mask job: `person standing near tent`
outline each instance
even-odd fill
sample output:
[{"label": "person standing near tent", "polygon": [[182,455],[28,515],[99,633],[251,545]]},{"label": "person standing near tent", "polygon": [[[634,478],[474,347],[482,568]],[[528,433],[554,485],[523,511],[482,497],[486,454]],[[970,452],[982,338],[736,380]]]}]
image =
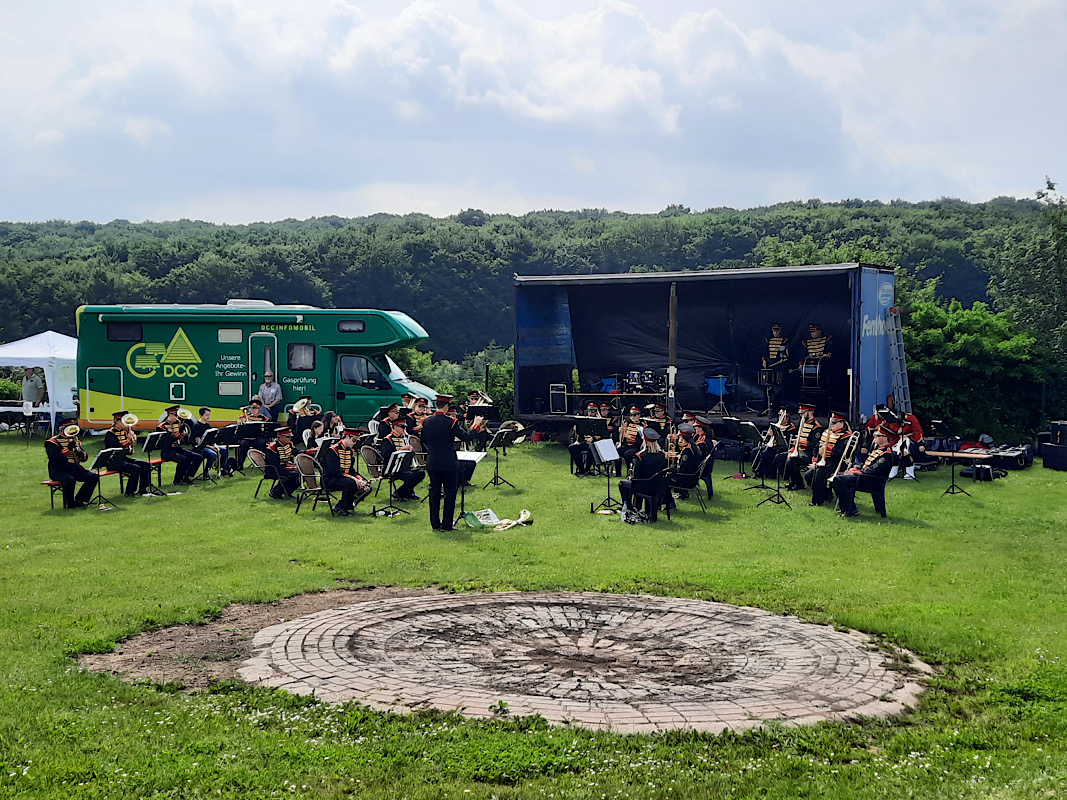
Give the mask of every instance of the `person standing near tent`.
[{"label": "person standing near tent", "polygon": [[29,402],[34,405],[38,405],[43,402],[45,391],[45,387],[43,379],[37,375],[34,367],[26,367],[24,376],[22,380],[22,399],[23,403]]}]

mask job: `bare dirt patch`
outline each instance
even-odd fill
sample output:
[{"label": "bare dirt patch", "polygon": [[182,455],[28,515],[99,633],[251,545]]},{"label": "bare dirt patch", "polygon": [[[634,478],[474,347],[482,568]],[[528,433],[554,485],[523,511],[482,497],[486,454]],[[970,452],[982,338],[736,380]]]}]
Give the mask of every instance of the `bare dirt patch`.
[{"label": "bare dirt patch", "polygon": [[188,691],[205,689],[215,682],[238,679],[237,667],[252,654],[252,639],[259,630],[309,614],[355,603],[379,599],[422,596],[442,593],[438,590],[398,587],[370,587],[355,589],[341,589],[300,595],[272,603],[256,604],[235,604],[226,608],[219,619],[199,625],[179,625],[137,635],[123,642],[111,653],[82,655],[78,662],[87,670],[110,673],[130,681],[148,680],[153,682],[181,684]]}]

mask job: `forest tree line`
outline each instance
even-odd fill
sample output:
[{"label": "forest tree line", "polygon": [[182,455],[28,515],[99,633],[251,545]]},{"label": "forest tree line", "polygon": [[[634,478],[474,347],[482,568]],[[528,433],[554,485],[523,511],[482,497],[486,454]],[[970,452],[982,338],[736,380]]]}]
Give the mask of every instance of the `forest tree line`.
[{"label": "forest tree line", "polygon": [[[1064,320],[1067,313],[1067,214],[1051,183],[1034,199],[998,198],[982,204],[946,199],[918,203],[862,201],[787,203],[745,210],[711,209],[698,213],[673,205],[656,214],[632,214],[595,209],[502,215],[471,209],[444,219],[415,214],[351,218],[329,217],[235,226],[192,221],[96,224],[91,222],[0,223],[0,342],[50,329],[74,335],[74,310],[83,303],[222,303],[235,296],[327,306],[404,309],[428,329],[433,357],[409,355],[418,377],[433,379],[437,372],[450,386],[471,383],[480,365],[460,376],[457,364],[484,365],[489,351],[495,374],[507,371],[500,349],[513,342],[513,273],[548,275],[718,269],[859,261],[896,267],[900,302],[904,304],[912,394],[921,413],[953,420],[965,427],[1019,433],[1035,429],[1059,408],[1067,363]],[[1007,397],[1002,412],[969,412],[953,399],[959,391]]]}]

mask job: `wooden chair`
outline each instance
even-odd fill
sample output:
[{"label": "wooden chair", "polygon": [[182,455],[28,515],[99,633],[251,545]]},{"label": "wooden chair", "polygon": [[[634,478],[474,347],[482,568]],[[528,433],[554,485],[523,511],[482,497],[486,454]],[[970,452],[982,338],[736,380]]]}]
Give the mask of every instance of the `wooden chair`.
[{"label": "wooden chair", "polygon": [[313,512],[319,501],[326,500],[332,515],[334,511],[334,499],[332,495],[323,485],[321,467],[315,459],[305,453],[298,453],[295,458],[295,465],[298,471],[300,478],[296,500],[296,513],[298,514],[304,500],[313,499]]}]

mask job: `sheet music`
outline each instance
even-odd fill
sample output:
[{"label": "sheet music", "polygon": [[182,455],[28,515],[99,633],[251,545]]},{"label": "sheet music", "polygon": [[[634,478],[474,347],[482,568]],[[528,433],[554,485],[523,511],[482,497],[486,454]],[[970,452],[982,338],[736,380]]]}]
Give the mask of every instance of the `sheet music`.
[{"label": "sheet music", "polygon": [[456,455],[458,460],[472,462],[476,464],[488,455],[488,452],[476,451],[457,451]]}]

